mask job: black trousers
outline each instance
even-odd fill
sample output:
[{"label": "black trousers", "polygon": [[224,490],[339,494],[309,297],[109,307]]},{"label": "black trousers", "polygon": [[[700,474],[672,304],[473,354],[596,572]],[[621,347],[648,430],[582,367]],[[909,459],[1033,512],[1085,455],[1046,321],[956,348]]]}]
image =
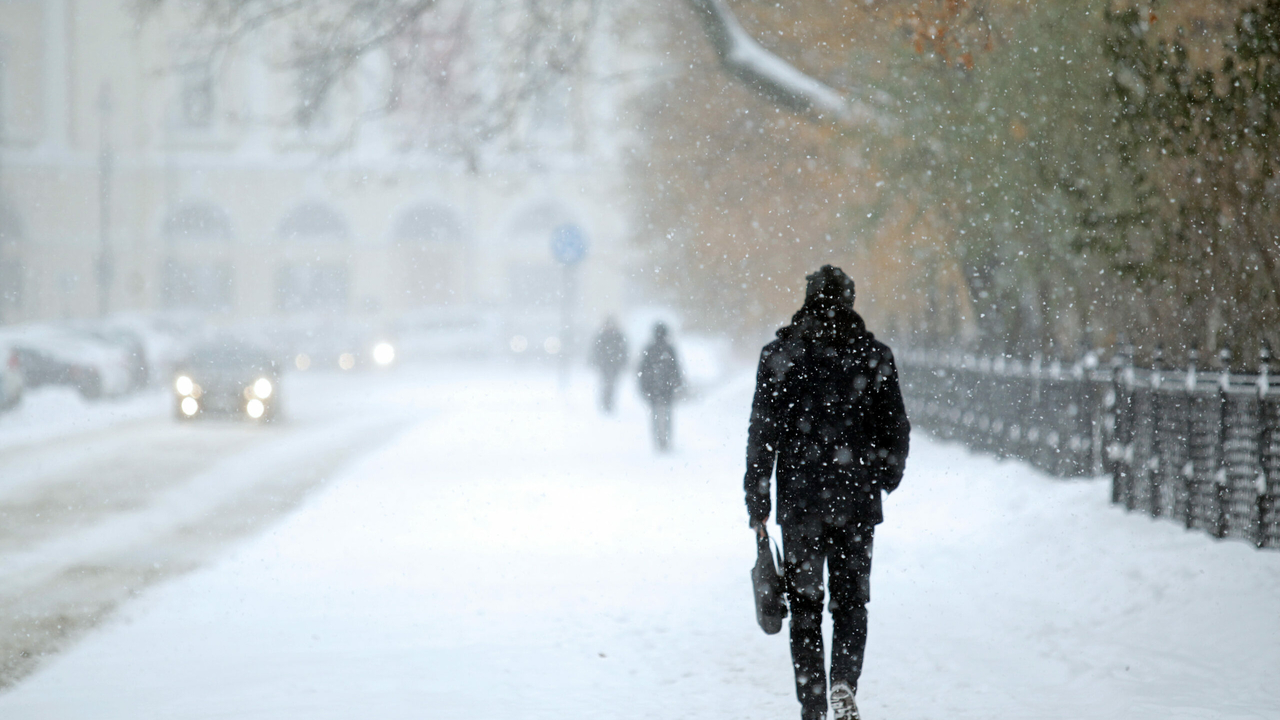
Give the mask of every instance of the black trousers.
[{"label": "black trousers", "polygon": [[614,400],[616,384],[618,373],[612,371],[606,370],[601,372],[600,397],[600,405],[602,410],[606,413],[612,413],[614,405]]},{"label": "black trousers", "polygon": [[805,708],[826,710],[827,702],[827,679],[825,670],[822,628],[824,594],[823,567],[827,568],[831,597],[829,605],[833,629],[830,679],[832,683],[843,680],[856,692],[862,667],[867,631],[867,603],[870,599],[869,583],[872,555],[874,525],[852,523],[837,527],[816,519],[783,525],[784,578],[789,598],[791,652],[795,671],[797,697]]},{"label": "black trousers", "polygon": [[652,419],[652,432],[655,448],[661,452],[666,452],[670,447],[672,424],[672,402],[668,399],[651,399]]}]

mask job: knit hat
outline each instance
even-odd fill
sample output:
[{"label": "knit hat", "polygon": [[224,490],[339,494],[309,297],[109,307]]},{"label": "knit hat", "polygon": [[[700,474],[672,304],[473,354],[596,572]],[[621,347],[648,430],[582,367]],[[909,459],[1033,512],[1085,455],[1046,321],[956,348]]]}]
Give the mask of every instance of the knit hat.
[{"label": "knit hat", "polygon": [[828,264],[806,277],[807,282],[805,305],[836,305],[851,310],[854,304],[855,296],[855,283],[839,268]]}]

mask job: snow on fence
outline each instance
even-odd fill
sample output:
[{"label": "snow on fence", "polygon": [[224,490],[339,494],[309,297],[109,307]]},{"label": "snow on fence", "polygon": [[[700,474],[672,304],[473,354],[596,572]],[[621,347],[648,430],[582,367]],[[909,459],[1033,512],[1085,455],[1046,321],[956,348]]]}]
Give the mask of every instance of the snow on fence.
[{"label": "snow on fence", "polygon": [[1224,370],[1138,368],[1120,358],[1103,367],[1091,353],[1074,365],[950,354],[907,352],[898,357],[904,393],[912,425],[980,451],[1022,459],[1047,472],[1063,477],[1108,474],[1112,480],[1112,502],[1208,532],[1216,538],[1241,538],[1263,547],[1280,548],[1280,387],[1272,389],[1267,355],[1262,358],[1257,374],[1239,374]]}]

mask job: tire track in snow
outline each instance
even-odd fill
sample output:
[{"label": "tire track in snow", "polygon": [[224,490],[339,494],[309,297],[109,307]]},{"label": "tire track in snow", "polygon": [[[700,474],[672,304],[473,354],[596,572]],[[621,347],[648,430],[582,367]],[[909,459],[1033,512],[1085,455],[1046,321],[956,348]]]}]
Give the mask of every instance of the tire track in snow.
[{"label": "tire track in snow", "polygon": [[27,549],[51,537],[67,535],[114,515],[143,507],[158,493],[186,482],[208,464],[208,460],[268,443],[285,431],[281,429],[225,425],[221,427],[195,428],[176,426],[159,420],[121,430],[113,436],[86,441],[75,436],[34,452],[0,454],[0,477],[4,478],[0,493],[0,557]]},{"label": "tire track in snow", "polygon": [[[229,432],[197,449],[205,451],[190,458],[188,472],[164,475],[173,465],[148,462],[153,455],[129,448],[134,432],[123,433],[124,448],[114,458],[136,452],[136,461],[117,466],[124,476],[149,467],[133,488],[129,502],[105,502],[106,512],[95,513],[90,524],[49,523],[25,540],[10,532],[10,544],[21,548],[4,554],[5,532],[0,530],[0,674],[0,690],[9,687],[36,668],[41,659],[62,650],[122,604],[156,582],[197,567],[230,542],[258,531],[291,509],[347,461],[394,437],[407,423],[408,415],[365,417],[292,427],[248,428],[254,433]],[[73,480],[84,472],[84,462],[66,465],[64,482],[54,484],[54,493],[78,486],[88,496],[102,490]],[[162,438],[162,444],[192,439],[183,426]],[[89,454],[84,460],[111,461],[113,454]],[[282,435],[272,436],[262,430],[282,430]],[[217,462],[232,447],[236,453]]]}]

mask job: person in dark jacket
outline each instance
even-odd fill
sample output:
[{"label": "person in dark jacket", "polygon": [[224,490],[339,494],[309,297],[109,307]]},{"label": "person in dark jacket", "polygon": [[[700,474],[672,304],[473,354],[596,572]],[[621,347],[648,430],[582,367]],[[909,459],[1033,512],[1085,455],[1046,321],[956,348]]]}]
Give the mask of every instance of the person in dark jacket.
[{"label": "person in dark jacket", "polygon": [[642,351],[638,377],[641,391],[652,409],[652,431],[655,448],[660,452],[669,451],[672,425],[672,406],[677,392],[683,385],[682,371],[674,348],[668,340],[668,331],[666,325],[660,322],[654,325],[653,341]]},{"label": "person in dark jacket", "polygon": [[858,719],[855,698],[865,648],[873,532],[883,518],[881,496],[899,486],[909,446],[909,429],[891,350],[873,337],[854,308],[854,283],[838,268],[827,264],[807,278],[805,303],[761,353],[750,422],[744,487],[751,526],[762,535],[770,512],[770,481],[776,470],[777,519],[782,528],[784,581],[791,610],[791,646],[797,693],[805,720],[825,719],[828,700],[822,631],[824,563],[829,575],[833,629],[830,702],[837,720]]},{"label": "person in dark jacket", "polygon": [[600,392],[600,407],[606,413],[612,413],[617,377],[625,366],[628,358],[628,351],[626,339],[613,317],[608,317],[595,339],[591,357],[591,364],[599,371],[601,379]]}]

